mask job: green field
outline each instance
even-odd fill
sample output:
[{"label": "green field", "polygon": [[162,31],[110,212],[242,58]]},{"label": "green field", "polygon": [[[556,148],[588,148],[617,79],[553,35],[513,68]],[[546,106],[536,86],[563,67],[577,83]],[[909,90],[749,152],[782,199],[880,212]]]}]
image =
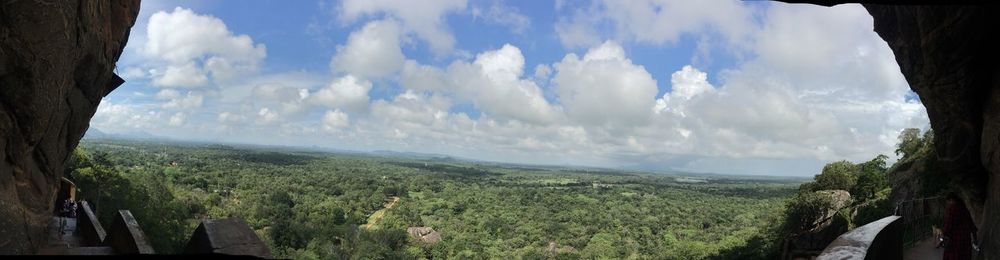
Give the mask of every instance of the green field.
[{"label": "green field", "polygon": [[[113,140],[85,140],[70,164],[71,177],[80,186],[81,196],[97,205],[100,217],[107,219],[114,208],[131,209],[159,252],[178,252],[200,219],[241,216],[271,247],[276,257],[303,259],[489,258],[514,259],[621,259],[771,258],[776,251],[772,238],[762,239],[782,216],[785,202],[796,193],[801,180],[745,179],[718,176],[682,177],[667,174],[527,166],[436,159],[394,158],[363,154],[335,153],[289,148],[167,143]],[[431,245],[408,237],[405,228],[427,226],[441,232],[442,240]],[[369,228],[362,227],[377,210],[384,214]],[[400,198],[392,208],[382,210],[394,195]]]}]

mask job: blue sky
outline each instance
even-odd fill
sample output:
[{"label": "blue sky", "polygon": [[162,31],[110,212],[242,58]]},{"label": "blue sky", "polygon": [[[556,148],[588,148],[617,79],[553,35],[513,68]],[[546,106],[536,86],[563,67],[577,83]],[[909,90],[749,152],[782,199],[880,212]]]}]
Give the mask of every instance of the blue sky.
[{"label": "blue sky", "polygon": [[886,44],[872,30],[871,17],[858,4],[823,7],[751,1],[532,1],[446,0],[407,2],[375,0],[339,1],[145,1],[117,70],[128,82],[103,100],[91,126],[106,132],[145,132],[179,139],[327,147],[354,150],[391,150],[438,153],[495,161],[727,173],[809,176],[816,173],[825,162],[844,159],[859,161],[891,152],[899,131],[908,127],[927,128],[926,112],[909,90]]}]

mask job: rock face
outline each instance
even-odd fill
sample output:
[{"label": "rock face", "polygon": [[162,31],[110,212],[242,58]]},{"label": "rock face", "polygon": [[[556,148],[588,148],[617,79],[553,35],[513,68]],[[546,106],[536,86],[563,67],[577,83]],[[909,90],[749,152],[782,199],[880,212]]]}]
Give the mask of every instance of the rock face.
[{"label": "rock face", "polygon": [[887,42],[912,90],[916,92],[925,106],[935,134],[935,148],[942,167],[952,185],[961,189],[961,193],[979,229],[984,259],[1000,259],[1000,62],[1000,43],[994,33],[1000,32],[1000,11],[1000,6],[894,6],[864,5],[874,19],[874,30]]},{"label": "rock face", "polygon": [[44,240],[45,230],[63,171],[63,163],[82,137],[101,99],[124,81],[114,74],[115,65],[127,41],[129,32],[137,17],[140,4],[138,0],[102,1],[3,1],[0,5],[0,159],[0,237],[0,254],[32,254]]}]

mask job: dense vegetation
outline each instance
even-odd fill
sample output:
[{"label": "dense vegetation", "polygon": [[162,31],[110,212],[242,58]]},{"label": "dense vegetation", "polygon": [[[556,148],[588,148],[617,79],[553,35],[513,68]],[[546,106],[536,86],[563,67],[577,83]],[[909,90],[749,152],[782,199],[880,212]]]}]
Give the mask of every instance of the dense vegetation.
[{"label": "dense vegetation", "polygon": [[[899,166],[921,159],[928,158],[933,152],[933,131],[929,129],[921,136],[919,129],[910,128],[903,130],[898,138],[896,153],[900,158],[893,166],[887,166],[887,155],[878,155],[867,162],[855,163],[846,160],[828,163],[811,182],[803,183],[796,194],[787,204],[784,221],[776,234],[768,236],[772,239],[791,238],[805,234],[816,234],[826,230],[835,235],[893,214],[894,203],[889,197],[892,190],[887,176],[895,171]],[[935,169],[929,166],[926,178],[924,190],[938,192],[942,190],[945,182],[928,177],[935,174]],[[843,191],[850,196],[843,202],[830,191]],[[825,241],[820,241],[819,245],[824,245],[832,241],[835,236],[820,237]],[[805,251],[813,251],[817,248],[804,248]]]},{"label": "dense vegetation", "polygon": [[[242,217],[269,244],[277,257],[302,259],[319,258],[341,258],[360,259],[385,258],[621,259],[776,258],[780,241],[773,239],[783,223],[785,202],[798,192],[799,181],[673,176],[647,173],[515,166],[441,160],[392,158],[279,149],[196,144],[168,144],[131,141],[91,140],[83,142],[70,161],[70,175],[81,189],[80,195],[98,208],[99,217],[107,224],[114,209],[131,209],[159,253],[179,252],[199,220],[205,218]],[[428,244],[408,236],[406,227],[431,227],[442,234],[442,241]],[[399,197],[393,208],[383,210],[387,201]],[[856,187],[867,192],[877,188]]]}]

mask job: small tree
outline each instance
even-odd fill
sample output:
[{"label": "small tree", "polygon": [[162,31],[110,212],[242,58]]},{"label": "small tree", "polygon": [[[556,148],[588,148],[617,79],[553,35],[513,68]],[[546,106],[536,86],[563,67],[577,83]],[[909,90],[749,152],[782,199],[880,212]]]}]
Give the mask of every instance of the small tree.
[{"label": "small tree", "polygon": [[915,154],[924,144],[920,133],[920,129],[916,128],[905,128],[900,134],[898,138],[899,142],[895,151],[896,155],[900,155],[900,161],[904,160]]},{"label": "small tree", "polygon": [[857,178],[860,167],[846,160],[839,161],[827,164],[823,169],[821,174],[815,177],[815,183],[812,188],[814,191],[819,190],[844,190],[848,191],[852,190],[857,181]]},{"label": "small tree", "polygon": [[786,223],[788,231],[792,232],[796,232],[812,228],[815,222],[826,215],[828,211],[833,208],[833,202],[830,196],[821,193],[813,192],[799,194],[787,205],[786,214]]},{"label": "small tree", "polygon": [[345,212],[342,208],[338,207],[334,208],[331,212],[332,216],[333,224],[338,225],[344,224],[346,221]]},{"label": "small tree", "polygon": [[861,171],[855,186],[850,192],[856,201],[866,201],[875,197],[878,192],[889,187],[888,181],[886,175],[887,168],[885,162],[888,157],[880,154],[870,161],[860,164],[860,171]]}]

